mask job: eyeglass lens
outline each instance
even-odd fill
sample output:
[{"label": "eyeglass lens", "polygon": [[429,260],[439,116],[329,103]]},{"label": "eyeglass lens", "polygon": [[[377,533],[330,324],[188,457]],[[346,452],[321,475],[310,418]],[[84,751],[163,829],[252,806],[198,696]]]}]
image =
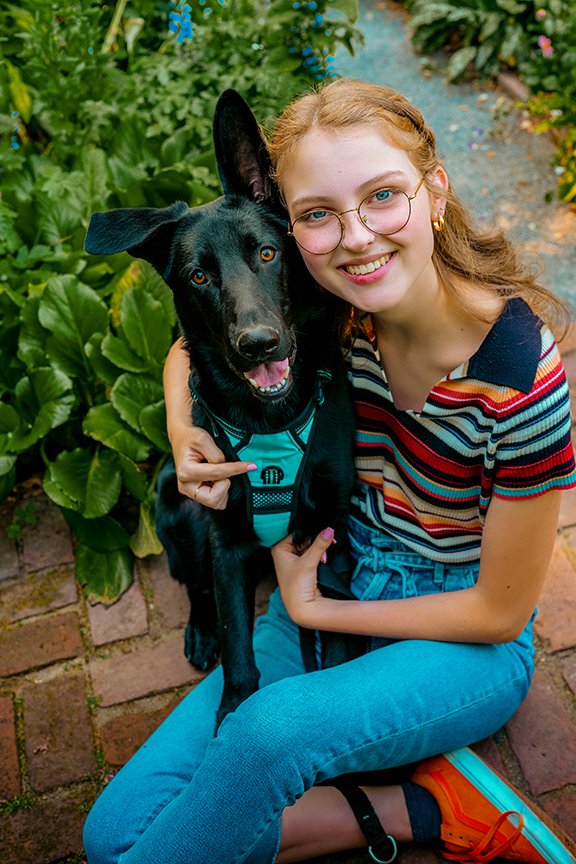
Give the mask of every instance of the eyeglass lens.
[{"label": "eyeglass lens", "polygon": [[[382,189],[371,193],[361,202],[356,211],[360,219],[367,228],[376,234],[389,235],[396,233],[406,225],[410,217],[411,209],[410,199],[404,191],[395,189]],[[344,228],[341,217],[332,211],[317,209],[304,214],[294,221],[292,231],[297,243],[304,249],[314,254],[323,254],[334,250],[340,242]]]}]

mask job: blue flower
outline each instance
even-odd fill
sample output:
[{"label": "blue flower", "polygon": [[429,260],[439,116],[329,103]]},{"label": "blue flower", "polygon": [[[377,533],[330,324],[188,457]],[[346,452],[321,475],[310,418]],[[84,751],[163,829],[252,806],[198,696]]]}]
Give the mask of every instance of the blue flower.
[{"label": "blue flower", "polygon": [[170,31],[177,34],[177,41],[180,45],[187,40],[193,39],[194,35],[193,23],[191,17],[191,6],[187,3],[184,4],[180,3],[178,7],[179,11],[170,11],[168,18],[168,27]]}]

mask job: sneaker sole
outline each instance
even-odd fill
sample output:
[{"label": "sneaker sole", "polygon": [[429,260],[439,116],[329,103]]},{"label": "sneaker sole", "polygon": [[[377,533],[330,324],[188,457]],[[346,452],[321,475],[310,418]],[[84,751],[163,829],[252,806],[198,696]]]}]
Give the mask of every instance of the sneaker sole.
[{"label": "sneaker sole", "polygon": [[551,818],[510,786],[500,776],[469,748],[461,748],[442,755],[500,811],[516,811],[524,817],[523,835],[548,864],[576,864],[576,845],[568,837],[563,835],[561,840],[546,824],[552,822]]}]

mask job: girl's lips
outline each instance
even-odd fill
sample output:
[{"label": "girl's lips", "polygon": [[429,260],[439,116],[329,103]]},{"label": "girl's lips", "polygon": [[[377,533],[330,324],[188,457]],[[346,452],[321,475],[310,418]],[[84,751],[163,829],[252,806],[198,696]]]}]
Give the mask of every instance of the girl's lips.
[{"label": "girl's lips", "polygon": [[366,284],[382,277],[388,271],[395,256],[396,251],[382,255],[378,258],[364,263],[341,265],[338,269],[349,279],[357,284]]}]

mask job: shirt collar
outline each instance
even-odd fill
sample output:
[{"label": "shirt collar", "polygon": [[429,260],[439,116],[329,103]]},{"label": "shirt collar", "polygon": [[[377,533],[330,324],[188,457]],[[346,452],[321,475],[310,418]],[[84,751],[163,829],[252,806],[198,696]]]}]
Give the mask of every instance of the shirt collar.
[{"label": "shirt collar", "polygon": [[542,322],[522,298],[511,298],[507,303],[502,313],[489,332],[476,353],[468,361],[465,373],[466,377],[473,377],[498,386],[510,387],[524,393],[530,392],[534,382],[541,354],[541,330]]},{"label": "shirt collar", "polygon": [[[469,377],[499,386],[509,387],[525,393],[529,393],[533,385],[541,354],[541,321],[523,299],[516,297],[508,300],[503,311],[473,356],[446,376],[447,380]],[[376,335],[370,318],[364,320],[367,337],[377,353]]]}]

